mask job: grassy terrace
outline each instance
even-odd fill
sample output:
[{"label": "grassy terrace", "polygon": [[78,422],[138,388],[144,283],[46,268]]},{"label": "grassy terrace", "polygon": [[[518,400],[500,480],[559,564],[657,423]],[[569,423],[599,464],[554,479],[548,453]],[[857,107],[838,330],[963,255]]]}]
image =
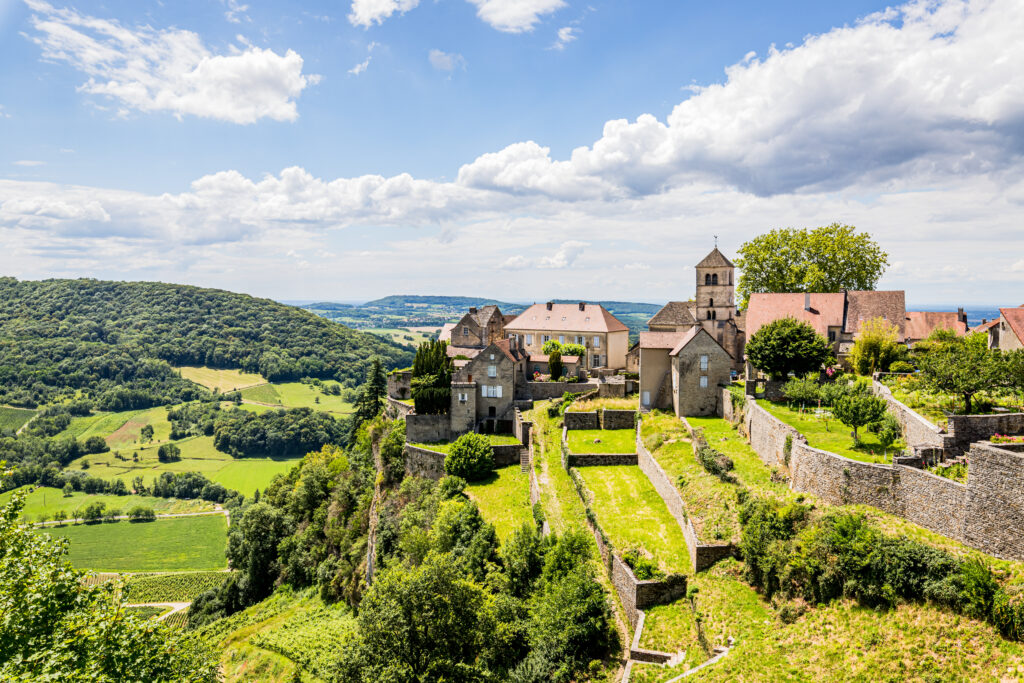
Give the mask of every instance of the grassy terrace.
[{"label": "grassy terrace", "polygon": [[618,430],[568,430],[567,435],[567,444],[570,452],[576,454],[628,454],[636,452],[635,439],[635,429],[620,429]]},{"label": "grassy terrace", "polygon": [[[494,446],[515,445],[521,445],[520,441],[512,435],[506,434],[485,434],[481,436],[487,437],[490,444]],[[411,446],[432,450],[444,453],[448,453],[453,442],[431,442],[429,443],[410,443]]]},{"label": "grassy terrace", "polygon": [[636,466],[598,466],[578,468],[578,471],[593,495],[592,506],[600,525],[617,550],[621,552],[631,547],[639,547],[650,553],[666,573],[690,573],[691,567],[686,542],[681,529],[645,474]]},{"label": "grassy terrace", "polygon": [[497,469],[486,481],[468,484],[466,492],[477,504],[484,518],[494,526],[500,542],[506,540],[514,530],[526,523],[533,524],[532,510],[529,500],[529,475],[521,471],[519,464]]},{"label": "grassy terrace", "polygon": [[634,410],[638,409],[638,400],[636,396],[626,398],[615,398],[611,397],[601,398],[593,398],[585,400],[579,400],[572,402],[566,410],[568,412],[584,412],[597,411],[606,409],[611,410]]},{"label": "grassy terrace", "polygon": [[46,533],[56,538],[67,538],[70,542],[69,557],[75,568],[114,572],[199,570],[217,570],[226,568],[225,550],[227,523],[224,515],[215,515],[163,519],[147,523],[120,522],[45,528],[37,533]]},{"label": "grassy terrace", "polygon": [[857,430],[861,442],[855,446],[851,435],[852,430],[826,413],[830,419],[818,417],[812,409],[802,413],[786,405],[762,400],[759,404],[777,418],[797,429],[807,439],[809,446],[828,451],[855,460],[872,463],[880,463],[891,462],[892,451],[903,449],[902,441],[898,441],[889,451],[888,456],[875,436],[864,427]]},{"label": "grassy terrace", "polygon": [[[941,428],[945,428],[947,424],[946,412],[959,412],[963,410],[963,403],[960,397],[947,394],[936,394],[924,388],[918,378],[904,376],[900,377],[888,376],[881,381],[891,390],[893,397]],[[975,397],[975,402],[988,402],[995,406],[1000,406],[1012,411],[1021,410],[1019,397],[1003,396],[986,392],[982,392]]]}]

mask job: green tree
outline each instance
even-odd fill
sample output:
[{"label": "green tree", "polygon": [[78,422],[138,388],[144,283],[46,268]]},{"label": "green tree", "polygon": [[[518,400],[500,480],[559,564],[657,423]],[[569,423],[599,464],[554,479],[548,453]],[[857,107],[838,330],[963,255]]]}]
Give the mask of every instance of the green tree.
[{"label": "green tree", "polygon": [[509,593],[520,598],[526,597],[531,591],[534,583],[540,576],[544,563],[544,543],[534,524],[524,523],[521,527],[515,530],[510,538],[503,543],[500,549],[500,557],[508,579]]},{"label": "green tree", "polygon": [[899,421],[892,413],[886,412],[881,420],[869,425],[869,430],[876,435],[886,454],[891,446],[903,436],[903,428]]},{"label": "green tree", "polygon": [[561,378],[564,371],[564,367],[562,361],[562,355],[560,351],[556,350],[549,355],[548,361],[550,376],[553,381],[555,381]]},{"label": "green tree", "polygon": [[822,366],[833,359],[831,348],[826,340],[815,332],[809,324],[792,318],[781,318],[761,327],[751,336],[746,345],[746,356],[753,366],[776,380],[784,379],[791,373],[800,376],[819,371]]},{"label": "green tree", "polygon": [[440,414],[449,412],[451,397],[452,363],[447,354],[447,342],[433,340],[425,342],[419,346],[414,360],[412,372],[412,396],[417,414]]},{"label": "green tree", "polygon": [[921,357],[918,363],[921,378],[927,387],[937,392],[953,394],[962,398],[965,414],[971,414],[973,397],[980,392],[991,389],[999,383],[1000,362],[997,353],[966,339],[959,342],[936,347]]},{"label": "green tree", "polygon": [[148,424],[143,426],[140,432],[140,437],[142,441],[147,442],[152,441],[154,437],[154,429],[152,425]]},{"label": "green tree", "polygon": [[783,394],[787,400],[795,404],[799,404],[801,407],[812,404],[819,400],[821,392],[821,387],[815,375],[811,374],[804,377],[795,377],[786,382],[782,389]]},{"label": "green tree", "polygon": [[158,449],[158,461],[164,463],[176,462],[181,460],[180,448],[173,443],[162,444]]},{"label": "green tree", "polygon": [[134,506],[128,511],[127,515],[130,522],[148,522],[157,520],[155,512],[152,508],[143,506]]},{"label": "green tree", "polygon": [[905,351],[905,347],[898,342],[898,330],[895,325],[882,318],[875,318],[862,322],[851,352],[850,361],[857,373],[861,375],[872,375],[875,371],[884,372],[889,370],[891,364],[899,359]]},{"label": "green tree", "polygon": [[873,290],[888,264],[888,256],[867,233],[858,233],[854,227],[834,223],[823,227],[798,229],[789,228],[772,230],[741,245],[735,262],[741,273],[737,288],[742,307],[746,306],[750,294],[757,292],[838,292],[842,290]]},{"label": "green tree", "polygon": [[842,423],[852,428],[854,441],[859,443],[858,428],[880,421],[886,413],[886,404],[883,399],[867,394],[853,394],[838,399],[833,407],[833,413]]},{"label": "green tree", "polygon": [[556,339],[550,339],[542,345],[541,353],[545,355],[549,355],[556,351],[562,352],[562,344]]},{"label": "green tree", "polygon": [[74,492],[73,486],[70,482],[66,482],[62,490],[64,497],[69,497],[73,496]]},{"label": "green tree", "polygon": [[82,518],[86,523],[97,522],[102,519],[105,503],[97,501],[89,504],[82,510]]},{"label": "green tree", "polygon": [[494,470],[493,449],[486,437],[475,433],[469,433],[461,436],[451,445],[444,462],[444,467],[447,474],[457,476],[469,481],[478,481],[487,477]]},{"label": "green tree", "polygon": [[1024,349],[1020,349],[1014,351],[1003,353],[1000,373],[1002,376],[1003,384],[1008,390],[1017,394],[1020,398],[1020,409],[1024,411]]},{"label": "green tree", "polygon": [[280,542],[291,530],[290,520],[284,510],[262,501],[247,507],[237,522],[233,521],[229,531],[227,555],[233,569],[241,573],[240,590],[244,595],[246,604],[252,604],[267,597],[272,592],[274,580],[278,577],[279,568],[277,548]]},{"label": "green tree", "polygon": [[62,509],[60,509],[54,512],[54,520],[59,524],[57,525],[62,525],[64,520],[67,519],[67,513]]},{"label": "green tree", "polygon": [[67,559],[68,544],[18,526],[18,518],[24,505],[24,494],[17,493],[0,511],[0,604],[7,618],[0,619],[0,681],[44,681],[114,683],[118,681],[179,681],[191,683],[213,683],[218,680],[218,663],[212,653],[184,631],[170,628],[124,611],[116,594],[117,589],[111,582],[86,587],[83,572],[75,571]]},{"label": "green tree", "polygon": [[385,402],[387,390],[387,380],[380,357],[374,357],[367,371],[366,378],[356,397],[353,414],[349,421],[348,442],[353,441],[356,433],[362,425],[371,421],[382,411]]},{"label": "green tree", "polygon": [[110,450],[105,440],[102,436],[95,435],[87,438],[83,444],[83,451],[88,454],[104,453]]}]

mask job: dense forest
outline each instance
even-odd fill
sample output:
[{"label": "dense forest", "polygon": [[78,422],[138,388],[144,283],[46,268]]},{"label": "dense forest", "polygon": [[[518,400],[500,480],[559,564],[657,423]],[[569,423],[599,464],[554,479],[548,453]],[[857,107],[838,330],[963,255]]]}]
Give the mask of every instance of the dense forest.
[{"label": "dense forest", "polygon": [[207,392],[178,376],[171,366],[190,365],[240,369],[259,374],[271,381],[293,380],[305,377],[333,378],[352,388],[364,378],[371,356],[380,356],[388,368],[408,365],[413,355],[408,351],[376,336],[355,331],[302,310],[268,300],[225,291],[162,283],[97,281],[93,279],[28,281],[0,277],[0,403],[31,407],[61,399],[88,397],[99,410],[126,410],[200,399]]}]

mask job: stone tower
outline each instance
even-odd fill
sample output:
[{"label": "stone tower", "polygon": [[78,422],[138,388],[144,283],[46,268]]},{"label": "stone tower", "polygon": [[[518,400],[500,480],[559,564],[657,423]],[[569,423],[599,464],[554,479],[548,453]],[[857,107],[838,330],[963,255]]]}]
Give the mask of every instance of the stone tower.
[{"label": "stone tower", "polygon": [[716,247],[696,267],[696,320],[715,337],[715,330],[723,327],[713,323],[719,321],[729,321],[734,319],[736,310],[734,301],[735,285],[734,279],[735,267]]}]

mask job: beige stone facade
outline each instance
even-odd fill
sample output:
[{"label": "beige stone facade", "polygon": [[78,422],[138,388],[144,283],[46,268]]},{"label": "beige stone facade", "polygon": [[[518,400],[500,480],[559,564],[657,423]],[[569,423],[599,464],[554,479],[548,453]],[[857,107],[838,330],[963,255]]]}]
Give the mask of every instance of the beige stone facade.
[{"label": "beige stone facade", "polygon": [[1017,308],[1000,308],[1000,318],[988,329],[989,341],[989,347],[1007,351],[1024,349],[1024,306]]},{"label": "beige stone facade", "polygon": [[506,336],[514,339],[531,355],[541,355],[544,343],[552,339],[565,343],[580,344],[586,348],[586,358],[582,359],[581,366],[586,369],[606,368],[625,369],[629,337],[628,327],[600,305],[582,302],[577,304],[560,304],[549,302],[545,304],[535,304],[505,325],[504,331]]}]

